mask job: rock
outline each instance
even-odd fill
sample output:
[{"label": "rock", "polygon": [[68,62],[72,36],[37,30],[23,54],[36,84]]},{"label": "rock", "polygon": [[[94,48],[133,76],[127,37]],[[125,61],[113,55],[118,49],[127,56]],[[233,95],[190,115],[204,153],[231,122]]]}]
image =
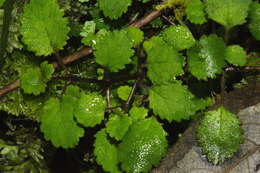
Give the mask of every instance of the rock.
[{"label": "rock", "polygon": [[[216,166],[208,162],[206,156],[202,155],[200,148],[198,146],[195,133],[198,123],[193,123],[193,125],[187,129],[174,146],[170,148],[167,155],[159,167],[152,170],[151,173],[260,173],[260,84],[254,84],[242,89],[236,90],[233,92],[227,94],[224,102],[224,106],[234,113],[238,113],[238,116],[242,123],[242,127],[244,130],[245,143],[241,144],[241,148],[239,152],[235,154],[233,158],[227,161],[220,165]],[[218,102],[214,107],[220,106]],[[245,107],[253,104],[253,106]]]}]

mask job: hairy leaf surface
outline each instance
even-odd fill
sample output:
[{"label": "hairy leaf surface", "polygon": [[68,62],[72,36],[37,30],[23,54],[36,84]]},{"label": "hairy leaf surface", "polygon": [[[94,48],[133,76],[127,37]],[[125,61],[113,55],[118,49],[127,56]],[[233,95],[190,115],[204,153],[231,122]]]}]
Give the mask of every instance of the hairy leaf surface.
[{"label": "hairy leaf surface", "polygon": [[170,84],[153,86],[149,91],[149,107],[153,109],[153,111],[155,114],[160,116],[160,118],[168,120],[170,122],[174,120],[176,121],[180,121],[184,119],[189,119],[191,115],[195,114],[197,110],[205,108],[208,104],[207,101],[202,100],[195,98],[193,94],[189,92],[188,87],[181,84],[181,83],[176,81],[176,83],[174,83]]},{"label": "hairy leaf surface", "polygon": [[131,120],[135,122],[136,121],[144,119],[148,114],[148,110],[146,108],[142,107],[132,107],[129,113],[130,113],[130,118],[133,119]]},{"label": "hairy leaf surface", "polygon": [[117,90],[118,97],[123,100],[126,101],[127,101],[128,98],[132,89],[132,87],[126,86],[120,86]]},{"label": "hairy leaf surface", "polygon": [[177,26],[171,26],[164,30],[162,34],[163,39],[174,48],[179,51],[190,48],[191,47],[195,44],[195,40],[192,34],[188,28],[184,26],[180,25],[175,25]]},{"label": "hairy leaf surface", "polygon": [[23,42],[28,46],[28,50],[34,51],[37,56],[42,56],[42,55],[46,56],[51,54],[58,50],[62,49],[65,45],[68,38],[67,34],[69,33],[68,23],[67,19],[63,17],[63,11],[60,10],[58,4],[56,0],[32,0],[25,6],[24,13],[22,19],[22,23],[21,32],[23,36]]},{"label": "hairy leaf surface", "polygon": [[222,69],[225,65],[225,58],[224,54],[225,50],[225,44],[223,40],[215,35],[212,35],[206,36],[205,35],[200,38],[199,44],[192,48],[188,50],[188,63],[189,69],[192,74],[199,79],[201,79],[205,80],[208,78],[213,78],[218,74],[222,72]]},{"label": "hairy leaf surface", "polygon": [[205,14],[204,10],[205,6],[201,1],[202,0],[194,0],[190,1],[187,5],[187,6],[185,10],[187,17],[192,23],[197,24],[202,24],[206,22]]},{"label": "hairy leaf surface", "polygon": [[73,97],[69,95],[67,96],[63,96],[60,100],[56,98],[52,98],[47,101],[44,106],[41,115],[41,130],[44,134],[44,136],[46,140],[50,140],[55,147],[71,148],[75,146],[78,142],[80,137],[84,136],[84,131],[82,128],[78,127],[76,123],[73,119],[73,117],[74,107],[76,103],[73,98]]},{"label": "hairy leaf surface", "polygon": [[106,129],[108,133],[111,137],[113,137],[118,140],[121,140],[124,136],[128,130],[129,127],[132,123],[131,118],[130,118],[126,115],[125,114],[121,115],[111,114],[109,120],[106,124]]},{"label": "hairy leaf surface", "polygon": [[251,2],[251,0],[205,0],[206,10],[207,13],[209,18],[215,21],[220,24],[224,25],[226,28],[230,28],[236,25],[238,25],[242,24],[246,22],[246,18],[248,14],[249,6]]},{"label": "hairy leaf surface", "polygon": [[239,145],[243,142],[242,134],[242,130],[240,126],[240,122],[238,118],[233,114],[227,110],[223,107],[217,108],[217,110],[206,112],[205,116],[200,125],[198,126],[197,133],[199,143],[202,148],[202,152],[207,155],[209,161],[214,164],[218,164],[223,162],[227,159],[232,157],[234,153],[239,150]]},{"label": "hairy leaf surface", "polygon": [[167,146],[167,142],[166,137],[167,133],[163,129],[160,123],[154,118],[148,118],[150,119],[141,120],[133,124],[130,128],[126,135],[125,135],[121,144],[119,144],[119,157],[122,164],[122,169],[128,173],[137,172],[148,172],[154,164],[156,167],[160,162],[161,158],[166,154]]},{"label": "hairy leaf surface", "polygon": [[251,33],[255,38],[255,39],[260,40],[260,3],[255,2],[254,1],[251,5],[249,16],[249,29]]},{"label": "hairy leaf surface", "polygon": [[228,62],[234,65],[238,66],[242,66],[246,65],[247,61],[247,55],[244,49],[238,45],[231,45],[227,47],[225,51],[225,57]]},{"label": "hairy leaf surface", "polygon": [[110,18],[111,19],[118,19],[122,14],[126,12],[129,6],[131,5],[132,1],[133,0],[98,0],[99,6],[99,8],[103,11],[104,15]]},{"label": "hairy leaf surface", "polygon": [[108,172],[113,173],[120,173],[120,171],[118,169],[117,165],[119,161],[118,160],[118,152],[116,146],[112,144],[108,141],[107,136],[105,129],[103,129],[99,131],[95,136],[96,139],[94,145],[94,153],[97,158],[96,160],[98,164],[102,165],[103,169]]},{"label": "hairy leaf surface", "polygon": [[29,68],[25,73],[21,75],[21,87],[24,91],[26,93],[31,94],[38,95],[43,92],[44,92],[47,85],[46,83],[50,80],[54,71],[54,68],[52,64],[48,64],[45,60],[40,66],[40,69],[39,67]]},{"label": "hairy leaf surface", "polygon": [[144,42],[144,48],[148,55],[147,64],[148,62],[148,76],[151,81],[155,84],[167,83],[172,80],[173,80],[175,76],[183,74],[183,69],[182,69],[184,62],[184,58],[178,54],[178,52],[164,42],[161,37],[154,36],[149,40]]},{"label": "hairy leaf surface", "polygon": [[104,119],[105,107],[105,102],[104,98],[100,95],[96,93],[88,93],[90,94],[81,93],[79,98],[78,101],[78,105],[76,109],[75,110],[75,116],[77,121],[86,127],[94,127],[95,125],[100,124],[103,119]]},{"label": "hairy leaf surface", "polygon": [[128,37],[131,42],[132,42],[133,46],[134,47],[135,47],[143,41],[144,37],[144,35],[143,30],[142,32],[139,28],[133,27],[129,26],[131,27],[128,27],[125,29],[127,32]]},{"label": "hairy leaf surface", "polygon": [[123,69],[125,65],[131,62],[130,58],[134,53],[132,49],[131,50],[132,44],[127,35],[127,31],[121,30],[123,31],[117,31],[109,32],[101,38],[102,39],[97,40],[97,43],[95,47],[96,49],[94,53],[96,57],[96,62],[108,68],[113,72],[117,72],[118,70]]}]

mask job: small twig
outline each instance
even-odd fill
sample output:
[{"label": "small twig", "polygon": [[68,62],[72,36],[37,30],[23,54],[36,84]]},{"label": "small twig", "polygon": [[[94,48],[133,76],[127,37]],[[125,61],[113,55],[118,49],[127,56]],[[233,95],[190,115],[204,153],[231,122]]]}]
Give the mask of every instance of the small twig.
[{"label": "small twig", "polygon": [[[110,88],[108,87],[106,91],[106,96],[107,108],[111,108],[112,107],[110,101]],[[110,114],[112,110],[110,109],[108,111]]]},{"label": "small twig", "polygon": [[168,19],[166,16],[162,15],[162,18],[166,20],[166,21],[172,25],[175,25],[175,23]]},{"label": "small twig", "polygon": [[224,71],[221,77],[220,81],[220,85],[221,89],[220,87],[221,90],[220,91],[221,103],[224,104],[224,100],[226,92],[226,83],[225,76],[226,78],[225,72],[226,71]]},{"label": "small twig", "polygon": [[[68,64],[69,64],[75,61],[92,53],[93,51],[94,50],[90,47],[84,47],[83,49],[68,56],[62,59],[62,61],[65,65]],[[130,25],[139,28],[145,25],[157,17],[161,15],[161,11],[152,11],[151,13],[139,20],[132,24]],[[2,88],[0,88],[0,97],[1,97],[10,92],[20,87],[20,80],[18,79],[8,84]],[[50,63],[56,68],[60,67],[58,66],[60,65],[56,62]]]},{"label": "small twig", "polygon": [[126,114],[127,113],[131,102],[137,88],[138,82],[139,84],[139,80],[138,78],[135,82],[129,95],[126,103],[125,104],[124,110]]},{"label": "small twig", "polygon": [[139,28],[147,24],[156,18],[161,15],[161,11],[156,10],[154,11],[153,11],[141,19],[130,25],[131,26],[137,27]]}]

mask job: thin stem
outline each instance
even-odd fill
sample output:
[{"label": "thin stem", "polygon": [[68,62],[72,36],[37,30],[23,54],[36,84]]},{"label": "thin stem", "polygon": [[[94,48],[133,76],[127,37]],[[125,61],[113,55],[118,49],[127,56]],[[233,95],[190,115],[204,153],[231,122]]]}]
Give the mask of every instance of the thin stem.
[{"label": "thin stem", "polygon": [[226,92],[226,84],[225,75],[226,77],[225,72],[223,72],[223,73],[220,80],[220,85],[221,89],[220,93],[221,99],[221,103],[224,104],[224,100]]},{"label": "thin stem", "polygon": [[[63,63],[65,64],[69,64],[75,61],[92,53],[93,51],[94,50],[90,47],[84,47],[84,48],[62,59]],[[161,11],[152,11],[151,13],[139,20],[130,25],[139,28],[147,24],[151,21],[155,19],[157,17],[161,15]],[[4,96],[6,94],[20,87],[20,80],[18,79],[8,84],[2,88],[0,88],[0,97]],[[60,65],[56,62],[50,63],[56,68],[60,67],[58,66]]]},{"label": "thin stem", "polygon": [[139,80],[138,78],[135,82],[129,95],[126,103],[125,104],[124,110],[126,114],[127,113],[131,102],[137,88],[137,87]]},{"label": "thin stem", "polygon": [[225,28],[224,39],[225,43],[228,44],[229,40],[229,33],[230,29],[229,28]]}]

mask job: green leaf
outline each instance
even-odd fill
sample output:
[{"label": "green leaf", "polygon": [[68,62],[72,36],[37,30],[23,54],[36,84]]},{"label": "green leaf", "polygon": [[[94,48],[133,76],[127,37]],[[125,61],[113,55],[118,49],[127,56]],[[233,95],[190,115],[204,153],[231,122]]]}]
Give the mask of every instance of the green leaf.
[{"label": "green leaf", "polygon": [[123,100],[126,101],[127,101],[128,98],[132,89],[132,87],[126,86],[120,86],[117,90],[118,97]]},{"label": "green leaf", "polygon": [[47,85],[46,83],[50,80],[54,71],[54,68],[52,64],[48,64],[45,60],[40,66],[40,69],[39,67],[29,68],[25,73],[21,75],[21,87],[24,91],[26,93],[31,94],[38,95],[43,92],[44,92]]},{"label": "green leaf", "polygon": [[94,53],[96,57],[96,62],[101,65],[105,66],[111,70],[112,72],[116,72],[121,69],[123,69],[125,65],[131,62],[130,57],[134,55],[134,53],[132,49],[131,50],[132,45],[131,41],[128,39],[127,32],[123,30],[121,31],[115,31],[106,33],[102,38],[98,39],[95,47],[96,49]]},{"label": "green leaf", "polygon": [[117,141],[122,140],[122,139],[128,130],[129,127],[132,123],[131,118],[130,118],[125,114],[121,115],[111,114],[109,120],[106,124],[106,130],[110,136],[115,138]]},{"label": "green leaf", "polygon": [[205,6],[201,1],[202,0],[191,0],[187,5],[185,11],[186,14],[189,21],[190,20],[192,23],[197,24],[202,24],[206,22],[205,14],[204,10]]},{"label": "green leaf", "polygon": [[82,93],[81,92],[80,97],[78,100],[78,105],[75,111],[75,116],[77,121],[86,127],[93,127],[98,124],[100,124],[103,119],[104,119],[105,107],[106,106],[104,98],[100,95],[96,93],[92,93],[86,94]]},{"label": "green leaf", "polygon": [[236,25],[240,25],[246,22],[246,18],[248,14],[249,6],[251,2],[251,0],[205,0],[206,10],[207,13],[209,18],[215,21],[220,24],[224,25],[226,28],[230,28]]},{"label": "green leaf", "polygon": [[0,7],[2,7],[3,3],[4,5],[5,0],[0,0]]},{"label": "green leaf", "polygon": [[55,0],[31,0],[25,7],[23,16],[22,17],[22,22],[21,33],[23,36],[23,42],[28,46],[28,50],[33,51],[38,56],[42,56],[42,55],[46,56],[51,54],[58,50],[62,49],[66,44],[68,37],[67,35],[69,31],[67,19],[63,17],[64,12],[60,10],[58,4]]},{"label": "green leaf", "polygon": [[130,113],[130,118],[131,118],[133,122],[140,120],[145,119],[145,118],[148,114],[148,110],[146,108],[142,107],[132,107],[129,113]]},{"label": "green leaf", "polygon": [[187,86],[181,85],[180,81],[176,81],[175,83],[163,85],[153,86],[149,91],[149,107],[153,109],[153,111],[155,114],[160,116],[160,118],[168,120],[170,122],[174,120],[179,122],[180,121],[184,119],[188,119],[193,115],[195,114],[197,110],[202,109],[206,107],[208,102],[206,101],[195,98],[193,94],[189,92]]},{"label": "green leaf", "polygon": [[144,38],[144,35],[143,30],[142,32],[139,28],[133,27],[129,26],[131,27],[127,27],[125,30],[127,31],[127,34],[130,41],[131,39],[131,41],[133,45],[133,47],[135,47],[142,42]]},{"label": "green leaf", "polygon": [[99,7],[103,12],[105,16],[110,18],[111,19],[118,19],[123,13],[127,12],[129,6],[131,5],[132,1],[133,0],[98,0]]},{"label": "green leaf", "polygon": [[260,40],[260,3],[254,2],[253,2],[250,7],[249,20],[249,29],[251,33],[255,38],[256,40]]},{"label": "green leaf", "polygon": [[115,146],[108,141],[105,129],[103,129],[99,131],[95,136],[96,139],[94,145],[94,155],[97,157],[96,160],[99,165],[102,165],[103,169],[108,172],[113,173],[117,173],[121,172],[119,171],[117,166],[118,162],[118,152],[116,146]]},{"label": "green leaf", "polygon": [[228,46],[225,51],[225,57],[228,62],[234,65],[238,66],[242,66],[246,65],[247,61],[247,54],[244,50],[243,48],[238,45],[230,45],[232,46]]},{"label": "green leaf", "polygon": [[84,136],[84,131],[82,128],[78,127],[76,123],[73,119],[73,115],[74,107],[76,103],[74,100],[73,96],[68,95],[62,97],[61,100],[54,98],[49,99],[45,104],[41,113],[41,127],[40,125],[41,130],[44,134],[44,136],[46,140],[50,140],[55,147],[71,148],[75,146],[78,142],[80,137]]},{"label": "green leaf", "polygon": [[148,65],[148,76],[151,81],[155,84],[167,83],[168,82],[174,79],[175,76],[183,74],[183,69],[182,69],[184,62],[184,58],[178,54],[178,52],[164,42],[160,37],[154,36],[149,40],[144,42],[144,48],[148,55],[147,63]]},{"label": "green leaf", "polygon": [[86,21],[84,24],[84,25],[80,34],[80,36],[85,37],[86,37],[90,34],[91,34],[95,33],[96,25],[97,24],[93,21]]},{"label": "green leaf", "polygon": [[216,164],[223,163],[227,159],[232,157],[234,153],[239,150],[239,146],[243,141],[242,134],[242,130],[240,126],[240,122],[238,118],[233,114],[227,110],[223,107],[217,108],[217,110],[206,112],[205,116],[200,125],[198,126],[197,133],[199,143],[202,148],[202,152],[207,155],[209,161],[216,165]]},{"label": "green leaf", "polygon": [[154,166],[158,166],[162,157],[166,154],[167,148],[166,132],[163,129],[160,123],[154,118],[151,118],[143,120],[137,122],[132,125],[126,135],[125,135],[121,144],[119,144],[119,157],[122,164],[122,169],[125,171],[130,173],[135,172],[147,172]]},{"label": "green leaf", "polygon": [[150,1],[152,0],[138,0],[141,1],[143,3],[145,3]]},{"label": "green leaf", "polygon": [[169,27],[163,31],[162,36],[164,40],[174,48],[179,51],[190,48],[191,47],[195,44],[195,40],[192,34],[189,29],[185,26],[179,25],[175,25],[177,26],[173,26]]},{"label": "green leaf", "polygon": [[207,78],[213,78],[218,74],[222,72],[222,69],[225,65],[225,58],[224,54],[225,50],[225,44],[223,40],[215,35],[211,35],[207,36],[203,35],[200,39],[199,43],[194,47],[188,50],[188,64],[189,70],[196,78],[200,79],[207,80]]}]

